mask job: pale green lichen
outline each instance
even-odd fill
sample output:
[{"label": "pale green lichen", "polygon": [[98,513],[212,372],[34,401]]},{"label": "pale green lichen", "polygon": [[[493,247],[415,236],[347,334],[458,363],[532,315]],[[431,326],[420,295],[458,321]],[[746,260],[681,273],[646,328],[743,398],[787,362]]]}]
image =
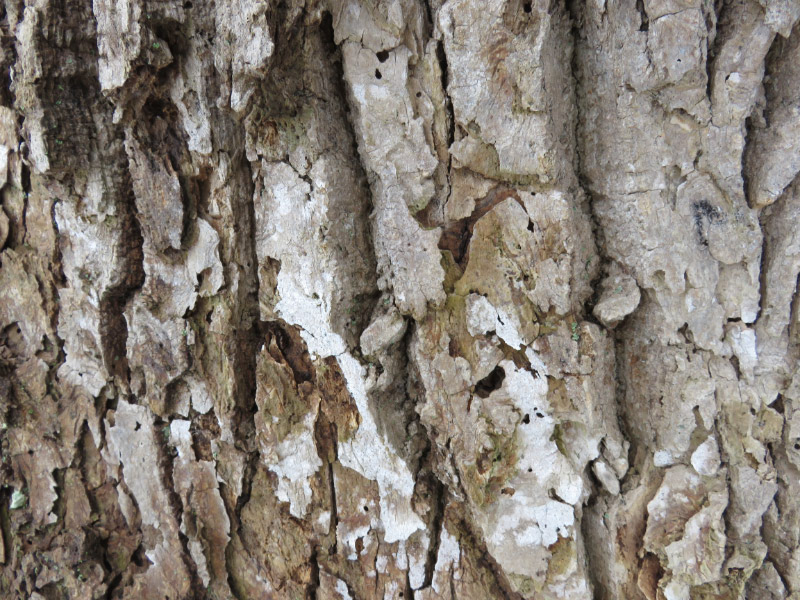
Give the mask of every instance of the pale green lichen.
[{"label": "pale green lichen", "polygon": [[490,432],[488,434],[493,444],[491,449],[478,458],[478,464],[466,466],[462,474],[462,481],[471,500],[479,507],[484,507],[496,502],[503,488],[518,473],[519,450],[516,432],[510,436],[505,436]]},{"label": "pale green lichen", "polygon": [[548,564],[547,579],[552,581],[567,573],[570,567],[574,567],[576,559],[576,547],[573,538],[560,538],[557,542],[548,548],[552,553],[551,558]]},{"label": "pale green lichen", "polygon": [[514,573],[508,573],[508,577],[516,591],[525,596],[532,594],[541,592],[543,587],[542,583],[526,576]]},{"label": "pale green lichen", "polygon": [[16,510],[24,507],[27,502],[27,498],[26,494],[22,491],[14,490],[11,496],[10,504],[9,506],[10,510]]}]

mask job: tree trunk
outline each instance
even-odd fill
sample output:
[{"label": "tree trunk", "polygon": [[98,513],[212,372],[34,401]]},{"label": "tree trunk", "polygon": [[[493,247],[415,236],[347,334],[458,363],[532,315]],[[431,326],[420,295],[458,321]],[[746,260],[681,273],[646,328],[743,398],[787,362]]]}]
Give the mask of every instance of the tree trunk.
[{"label": "tree trunk", "polygon": [[794,0],[300,0],[5,0],[0,95],[0,395],[2,459],[0,498],[0,597],[37,599],[569,599],[675,600],[800,598],[800,302],[800,2]]}]

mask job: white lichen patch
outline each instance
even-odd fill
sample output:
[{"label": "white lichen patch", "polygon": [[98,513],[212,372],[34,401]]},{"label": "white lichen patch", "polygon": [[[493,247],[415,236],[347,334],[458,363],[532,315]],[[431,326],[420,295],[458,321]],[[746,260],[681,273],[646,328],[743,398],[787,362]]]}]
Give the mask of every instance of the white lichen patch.
[{"label": "white lichen patch", "polygon": [[308,412],[304,418],[302,428],[289,434],[276,446],[262,447],[262,459],[268,468],[279,476],[279,480],[276,494],[279,500],[290,503],[290,513],[297,518],[305,518],[308,506],[313,498],[309,480],[322,465],[316,449],[314,437],[314,423],[318,412],[314,410]]},{"label": "white lichen patch", "polygon": [[341,520],[337,523],[336,533],[337,542],[341,544],[344,550],[343,555],[349,560],[354,561],[358,559],[358,542],[361,540],[363,552],[363,542],[371,532],[374,519],[373,517],[364,519],[363,517],[357,520]]},{"label": "white lichen patch", "polygon": [[[418,590],[423,587],[426,573],[426,566],[430,536],[424,532],[415,534],[416,540],[413,537],[407,542],[403,540],[399,542],[399,551],[405,554],[405,562],[408,564],[402,568],[407,568],[409,584],[412,590]],[[411,541],[416,542],[412,546]]]},{"label": "white lichen patch", "polygon": [[[291,166],[285,163],[265,163],[261,164],[264,173],[262,193],[256,195],[256,250],[260,263],[270,258],[280,261],[276,292],[280,299],[274,307],[261,306],[262,318],[269,318],[270,307],[287,323],[298,326],[312,356],[335,356],[345,351],[346,346],[340,334],[335,332],[335,312],[344,310],[344,283],[357,275],[359,268],[358,257],[349,257],[332,252],[324,232],[331,226],[329,212],[331,200],[322,185],[313,187],[298,175]],[[365,289],[367,282],[362,281],[346,292],[354,295]]]},{"label": "white lichen patch", "polygon": [[[458,570],[461,554],[461,548],[456,538],[444,527],[441,532],[439,549],[436,562],[435,570],[437,574],[441,574],[449,569]],[[432,583],[434,590],[438,593],[442,592],[443,584],[440,580],[440,578],[435,576]],[[460,575],[457,571],[453,573],[453,579],[458,579]]]},{"label": "white lichen patch", "polygon": [[[321,232],[333,227],[329,220],[332,200],[326,194],[325,179],[313,178],[313,186],[301,178],[289,164],[263,162],[263,191],[256,195],[257,217],[256,251],[260,261],[272,258],[280,261],[277,284],[278,301],[273,310],[287,323],[298,326],[311,356],[336,357],[361,417],[361,424],[350,440],[339,443],[339,462],[379,484],[385,541],[392,542],[405,539],[424,525],[411,507],[410,501],[414,488],[413,476],[405,463],[378,432],[378,427],[369,405],[366,369],[350,353],[342,331],[336,331],[337,312],[342,310],[343,279],[352,278],[354,285],[346,291],[350,298],[359,292],[359,286],[366,291],[368,283],[358,278],[360,257],[330,253],[326,236]],[[399,314],[389,316],[382,333],[376,329],[366,332],[367,347],[374,333],[376,347],[385,346],[402,334],[405,324]],[[268,308],[262,305],[262,314],[268,317]],[[305,444],[309,457],[312,445]]]},{"label": "white lichen patch", "polygon": [[527,370],[519,369],[510,361],[501,361],[500,365],[504,370],[506,375],[501,392],[508,394],[524,418],[518,427],[520,475],[516,476],[523,482],[533,479],[539,489],[545,491],[553,488],[561,499],[568,504],[573,505],[578,502],[582,491],[582,480],[569,461],[559,450],[552,438],[554,433],[556,422],[551,415],[551,411],[547,397],[548,382],[543,373],[537,377]]},{"label": "white lichen patch", "polygon": [[[542,371],[537,378],[529,371],[517,368],[512,361],[501,361],[500,366],[505,370],[505,378],[500,389],[489,396],[488,401],[497,401],[504,396],[509,397],[523,418],[518,426],[517,435],[519,449],[518,474],[509,481],[508,486],[514,492],[510,495],[502,494],[496,503],[483,509],[478,517],[491,553],[506,572],[541,580],[542,566],[546,564],[550,554],[547,548],[557,542],[560,537],[574,538],[575,517],[573,506],[580,501],[583,483],[580,476],[552,439],[556,423],[552,417],[547,395],[548,388],[544,365],[537,361]],[[558,496],[559,502],[550,498],[551,490]],[[528,354],[538,359],[531,349]]]},{"label": "white lichen patch", "polygon": [[337,359],[344,375],[348,390],[355,401],[362,419],[361,424],[352,439],[339,444],[339,461],[344,465],[360,473],[365,477],[378,483],[380,493],[381,515],[384,528],[384,540],[389,543],[407,539],[414,532],[424,528],[424,523],[414,511],[410,502],[414,489],[414,478],[407,465],[391,448],[378,432],[376,423],[368,404],[365,369],[357,360],[348,353],[343,353]]},{"label": "white lichen patch", "polygon": [[353,600],[350,594],[345,581],[324,571],[320,571],[319,576],[319,586],[317,589],[317,597],[333,600]]},{"label": "white lichen patch", "polygon": [[482,335],[491,332],[496,332],[499,337],[512,348],[519,350],[524,342],[522,338],[514,324],[514,319],[502,309],[495,309],[486,297],[476,294],[470,294],[466,300],[467,329],[472,336]]},{"label": "white lichen patch", "polygon": [[[530,507],[523,502],[512,502],[500,501],[500,507],[508,510],[498,511],[500,515],[492,532],[488,539],[490,543],[496,550],[508,545],[508,537],[512,537],[520,551],[525,546],[533,548],[552,545],[558,540],[559,536],[566,537],[572,533],[571,529],[574,524],[574,512],[572,506],[556,501],[549,501],[544,504]],[[510,569],[513,573],[518,571]]]},{"label": "white lichen patch", "polygon": [[300,327],[311,354],[323,356],[335,355],[345,350],[341,338],[331,331],[332,324],[329,319],[331,299],[333,295],[333,280],[322,276],[328,259],[322,255],[320,240],[315,244],[303,238],[304,233],[323,226],[325,207],[309,197],[312,188],[286,163],[264,164],[264,192],[256,197],[257,215],[256,249],[260,262],[269,257],[282,261],[277,283],[277,291],[280,299],[274,310],[287,322]]},{"label": "white lichen patch", "polygon": [[654,465],[657,467],[664,467],[672,465],[675,461],[672,453],[668,450],[662,450],[664,449],[655,451],[654,456]]},{"label": "white lichen patch", "polygon": [[326,534],[329,531],[331,518],[331,511],[326,510],[320,512],[313,524],[314,531],[319,534],[322,535]]}]

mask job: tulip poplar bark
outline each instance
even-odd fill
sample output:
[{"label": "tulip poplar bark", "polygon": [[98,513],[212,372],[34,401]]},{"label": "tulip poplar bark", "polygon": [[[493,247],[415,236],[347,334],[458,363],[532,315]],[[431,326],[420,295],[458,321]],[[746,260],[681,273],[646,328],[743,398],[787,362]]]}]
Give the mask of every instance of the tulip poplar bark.
[{"label": "tulip poplar bark", "polygon": [[5,0],[0,26],[0,597],[33,599],[520,600],[764,600],[800,597],[800,24],[800,1],[787,0]]}]

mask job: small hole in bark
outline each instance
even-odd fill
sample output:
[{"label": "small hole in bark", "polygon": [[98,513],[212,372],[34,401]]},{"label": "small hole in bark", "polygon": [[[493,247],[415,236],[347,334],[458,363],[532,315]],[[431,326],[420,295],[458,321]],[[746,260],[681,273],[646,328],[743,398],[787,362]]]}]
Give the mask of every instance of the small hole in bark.
[{"label": "small hole in bark", "polygon": [[131,562],[137,566],[142,567],[147,564],[151,564],[150,561],[146,557],[144,549],[141,544],[135,551],[131,557]]},{"label": "small hole in bark", "polygon": [[525,414],[522,420],[522,423],[525,424],[529,424],[530,422],[530,418],[529,414]]},{"label": "small hole in bark", "polygon": [[527,226],[527,230],[533,233],[534,231],[535,233],[535,226],[532,220],[529,220],[529,222]]},{"label": "small hole in bark", "polygon": [[133,430],[138,431],[140,429],[141,425],[139,422],[136,422],[135,429]]},{"label": "small hole in bark", "polygon": [[640,24],[639,31],[648,31],[649,27],[649,19],[647,14],[645,10],[643,0],[637,0],[636,5],[637,10],[640,14],[641,23]]},{"label": "small hole in bark", "polygon": [[187,9],[191,9],[193,5],[192,2],[188,1],[184,3],[184,8]]},{"label": "small hole in bark", "polygon": [[380,71],[377,68],[375,71],[375,75],[376,79],[382,79],[382,75]]},{"label": "small hole in bark", "polygon": [[450,356],[454,358],[458,356],[458,345],[454,338],[453,340],[452,337],[448,345],[448,351]]},{"label": "small hole in bark", "polygon": [[533,470],[530,466],[527,470],[530,474]]},{"label": "small hole in bark", "polygon": [[800,443],[797,443],[797,441],[794,445],[794,449],[796,450],[800,450]]},{"label": "small hole in bark", "polygon": [[527,2],[523,5],[523,9],[525,13],[531,13],[532,9],[532,4],[531,2]]},{"label": "small hole in bark", "polygon": [[363,508],[364,512],[369,512],[369,507],[365,505]]},{"label": "small hole in bark", "polygon": [[537,412],[535,413],[537,418],[544,418],[544,416],[541,412]]},{"label": "small hole in bark", "polygon": [[377,59],[378,57],[379,62],[383,63],[388,59],[389,55],[388,51],[383,50],[376,53]]},{"label": "small hole in bark", "polygon": [[740,364],[738,358],[739,357],[734,356],[730,357],[730,361],[735,371],[738,380],[739,378],[740,380],[741,376]]},{"label": "small hole in bark", "polygon": [[494,391],[500,388],[505,377],[505,373],[502,367],[498,366],[493,369],[491,373],[477,383],[475,387],[475,394],[482,398],[486,398]]},{"label": "small hole in bark", "polygon": [[422,93],[418,91],[416,94],[416,97],[419,98],[422,96]]}]

